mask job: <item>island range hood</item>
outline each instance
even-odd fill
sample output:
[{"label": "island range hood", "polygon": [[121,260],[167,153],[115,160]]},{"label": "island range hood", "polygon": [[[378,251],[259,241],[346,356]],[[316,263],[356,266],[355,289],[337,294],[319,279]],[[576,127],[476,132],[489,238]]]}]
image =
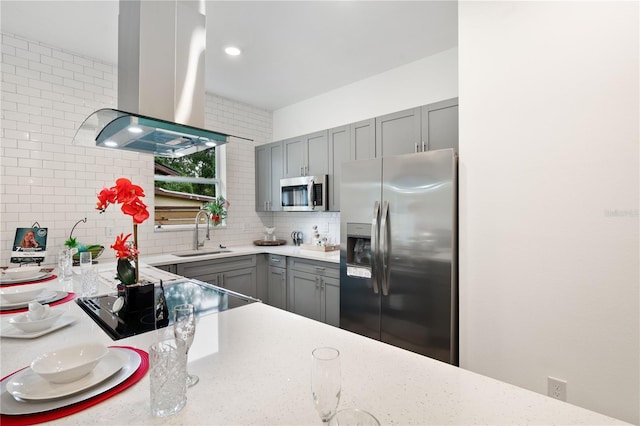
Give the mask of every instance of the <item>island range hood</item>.
[{"label": "island range hood", "polygon": [[74,138],[74,143],[141,152],[167,157],[178,157],[225,144],[231,135],[204,129],[204,71],[206,28],[204,1],[180,0],[119,0],[118,54],[118,109],[106,108],[92,113],[81,125]]}]

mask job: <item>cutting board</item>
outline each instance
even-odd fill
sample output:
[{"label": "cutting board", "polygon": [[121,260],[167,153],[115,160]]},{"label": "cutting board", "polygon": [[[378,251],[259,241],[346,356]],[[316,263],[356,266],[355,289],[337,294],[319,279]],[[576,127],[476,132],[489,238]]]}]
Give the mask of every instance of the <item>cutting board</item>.
[{"label": "cutting board", "polygon": [[252,243],[257,246],[277,246],[286,244],[286,240],[264,241],[266,240],[256,240]]}]

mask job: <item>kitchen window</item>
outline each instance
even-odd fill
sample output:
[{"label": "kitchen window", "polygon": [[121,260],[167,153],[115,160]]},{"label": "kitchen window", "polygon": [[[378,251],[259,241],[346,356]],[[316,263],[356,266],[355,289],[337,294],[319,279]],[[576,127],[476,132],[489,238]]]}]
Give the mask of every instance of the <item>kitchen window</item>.
[{"label": "kitchen window", "polygon": [[198,211],[207,203],[220,196],[224,196],[225,160],[225,146],[219,146],[177,158],[155,157],[154,166],[154,178],[155,184],[154,193],[155,225],[158,230],[178,225],[193,225]]}]

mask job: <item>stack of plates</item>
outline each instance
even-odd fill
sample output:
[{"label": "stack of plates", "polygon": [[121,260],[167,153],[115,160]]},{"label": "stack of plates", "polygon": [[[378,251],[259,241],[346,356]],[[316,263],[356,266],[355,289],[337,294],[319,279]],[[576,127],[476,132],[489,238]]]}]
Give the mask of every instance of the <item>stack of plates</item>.
[{"label": "stack of plates", "polygon": [[5,298],[0,297],[0,311],[14,310],[23,309],[28,307],[29,303],[33,302],[37,302],[43,304],[48,304],[63,299],[68,296],[68,292],[59,291],[55,291],[46,289],[32,299],[16,302],[8,302]]},{"label": "stack of plates", "polygon": [[0,413],[4,415],[21,415],[34,414],[61,408],[92,398],[122,383],[136,372],[141,363],[140,355],[135,351],[124,348],[109,348],[109,352],[96,366],[89,374],[73,382],[58,384],[49,382],[33,372],[30,366],[17,372],[0,382]]},{"label": "stack of plates", "polygon": [[18,268],[8,268],[1,271],[0,278],[0,285],[16,284],[27,283],[42,280],[48,278],[52,275],[52,270],[38,267],[22,267]]}]

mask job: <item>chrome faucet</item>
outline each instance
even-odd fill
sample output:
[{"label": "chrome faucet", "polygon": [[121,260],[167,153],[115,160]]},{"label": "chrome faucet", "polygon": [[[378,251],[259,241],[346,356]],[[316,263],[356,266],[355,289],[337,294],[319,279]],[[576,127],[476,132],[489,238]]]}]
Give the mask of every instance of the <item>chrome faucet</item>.
[{"label": "chrome faucet", "polygon": [[194,250],[198,250],[199,248],[204,246],[205,243],[204,239],[200,244],[199,237],[199,223],[201,215],[204,214],[207,219],[206,240],[210,240],[210,216],[207,210],[201,209],[197,214],[195,220],[194,244]]}]

